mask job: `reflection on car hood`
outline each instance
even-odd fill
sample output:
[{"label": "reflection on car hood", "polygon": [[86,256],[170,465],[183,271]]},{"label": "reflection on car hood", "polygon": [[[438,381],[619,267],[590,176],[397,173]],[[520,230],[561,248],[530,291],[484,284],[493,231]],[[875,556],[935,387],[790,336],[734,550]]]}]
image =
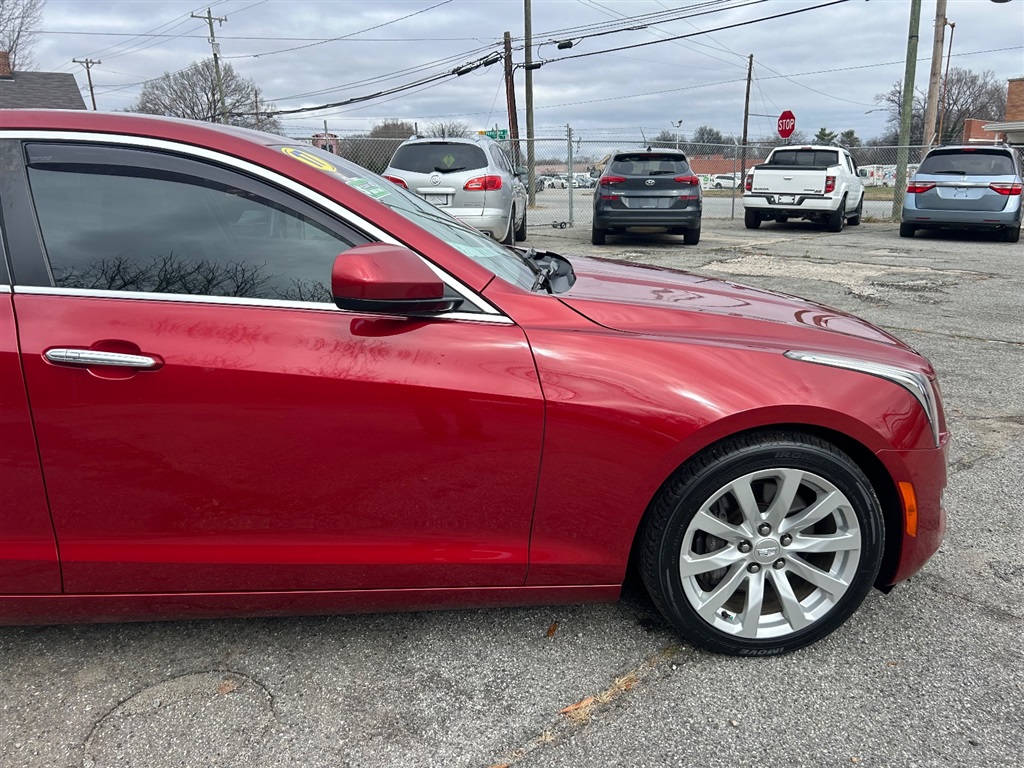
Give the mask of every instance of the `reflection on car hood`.
[{"label": "reflection on car hood", "polygon": [[832,346],[823,340],[825,335],[841,334],[847,337],[909,350],[907,346],[891,335],[852,315],[796,297],[740,285],[722,280],[669,269],[602,260],[574,257],[572,261],[577,278],[572,288],[559,296],[563,302],[593,322],[614,330],[655,335],[680,335],[692,339],[732,340],[738,343],[772,343],[790,347],[805,342],[815,347]]}]

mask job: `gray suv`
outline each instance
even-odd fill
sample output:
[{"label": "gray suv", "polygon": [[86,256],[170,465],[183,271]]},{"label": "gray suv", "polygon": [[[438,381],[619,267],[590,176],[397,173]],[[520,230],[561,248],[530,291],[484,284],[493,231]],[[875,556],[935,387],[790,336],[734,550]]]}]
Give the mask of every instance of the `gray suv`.
[{"label": "gray suv", "polygon": [[483,136],[472,138],[412,138],[402,143],[396,151],[383,175],[388,179],[502,243],[510,245],[526,239],[527,190],[522,178],[526,173],[525,168],[515,168],[502,146]]},{"label": "gray suv", "polygon": [[991,145],[940,146],[929,151],[908,185],[902,211],[900,237],[912,237],[918,229],[935,229],[940,228],[1001,230],[1006,242],[1019,242],[1022,221],[1022,196],[1023,186],[1021,156],[1009,146]]}]

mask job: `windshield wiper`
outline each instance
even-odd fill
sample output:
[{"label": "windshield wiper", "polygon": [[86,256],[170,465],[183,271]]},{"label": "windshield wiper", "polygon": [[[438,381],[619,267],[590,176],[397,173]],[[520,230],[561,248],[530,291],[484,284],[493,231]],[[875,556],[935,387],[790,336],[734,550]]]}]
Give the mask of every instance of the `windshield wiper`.
[{"label": "windshield wiper", "polygon": [[950,169],[948,170],[940,170],[932,171],[929,173],[937,174],[964,175],[968,175],[967,171],[960,170]]},{"label": "windshield wiper", "polygon": [[465,170],[465,167],[455,167],[449,168],[447,167],[435,166],[434,170],[438,172],[445,173],[457,172],[460,171]]}]

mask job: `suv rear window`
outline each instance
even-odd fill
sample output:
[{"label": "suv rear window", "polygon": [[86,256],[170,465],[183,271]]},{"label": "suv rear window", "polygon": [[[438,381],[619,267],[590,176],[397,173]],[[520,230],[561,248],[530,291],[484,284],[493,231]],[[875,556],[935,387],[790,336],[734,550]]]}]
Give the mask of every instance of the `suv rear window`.
[{"label": "suv rear window", "polygon": [[791,166],[802,166],[815,167],[822,166],[826,167],[840,164],[837,151],[820,150],[794,149],[777,151],[773,154],[769,163],[770,165]]},{"label": "suv rear window", "polygon": [[977,149],[941,150],[930,153],[921,164],[917,172],[923,174],[960,174],[985,176],[996,175],[1013,175],[1015,171],[1012,159],[1005,151]]},{"label": "suv rear window", "polygon": [[390,165],[395,168],[418,173],[429,173],[436,172],[447,173],[486,168],[488,164],[487,155],[481,147],[470,144],[439,142],[435,143],[422,143],[405,145],[399,148],[392,159]]},{"label": "suv rear window", "polygon": [[685,159],[677,155],[663,155],[644,153],[642,154],[626,154],[617,156],[611,164],[609,172],[621,175],[636,175],[645,176],[665,174],[686,174],[689,170],[689,165]]}]

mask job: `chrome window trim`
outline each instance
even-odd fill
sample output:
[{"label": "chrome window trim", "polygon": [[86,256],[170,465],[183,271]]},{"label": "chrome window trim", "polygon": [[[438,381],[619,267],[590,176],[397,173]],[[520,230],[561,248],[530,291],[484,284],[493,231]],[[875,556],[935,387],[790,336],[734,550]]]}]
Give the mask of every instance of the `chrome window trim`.
[{"label": "chrome window trim", "polygon": [[887,380],[903,388],[913,396],[921,406],[928,420],[935,448],[940,446],[938,403],[938,395],[934,385],[924,374],[895,366],[852,358],[820,353],[794,350],[784,352],[785,357],[793,360],[839,368],[870,375]]},{"label": "chrome window trim", "polygon": [[0,284],[0,293],[12,293],[12,287],[9,285],[4,284]]},{"label": "chrome window trim", "polygon": [[[241,159],[205,148],[173,141],[107,133],[49,130],[0,130],[0,136],[6,139],[84,142],[96,142],[169,151],[211,161],[240,170],[283,188],[326,210],[352,226],[385,243],[403,245],[394,237],[320,193],[278,173]],[[502,316],[511,322],[500,310],[449,273],[418,253],[427,266],[450,287],[485,314]],[[459,319],[475,313],[456,313],[437,314],[437,318],[448,318],[458,314]],[[304,302],[292,302],[305,306]]]},{"label": "chrome window trim", "polygon": [[[260,299],[243,297],[211,296],[196,294],[151,293],[151,292],[31,286],[17,286],[11,293],[23,295],[56,296],[67,296],[81,298],[91,298],[227,305],[269,309],[291,309],[351,314],[350,310],[344,310],[327,303],[271,299]],[[494,324],[513,324],[510,318],[504,315],[453,311],[428,317],[435,319],[473,321]],[[425,319],[422,315],[417,319]]]}]

